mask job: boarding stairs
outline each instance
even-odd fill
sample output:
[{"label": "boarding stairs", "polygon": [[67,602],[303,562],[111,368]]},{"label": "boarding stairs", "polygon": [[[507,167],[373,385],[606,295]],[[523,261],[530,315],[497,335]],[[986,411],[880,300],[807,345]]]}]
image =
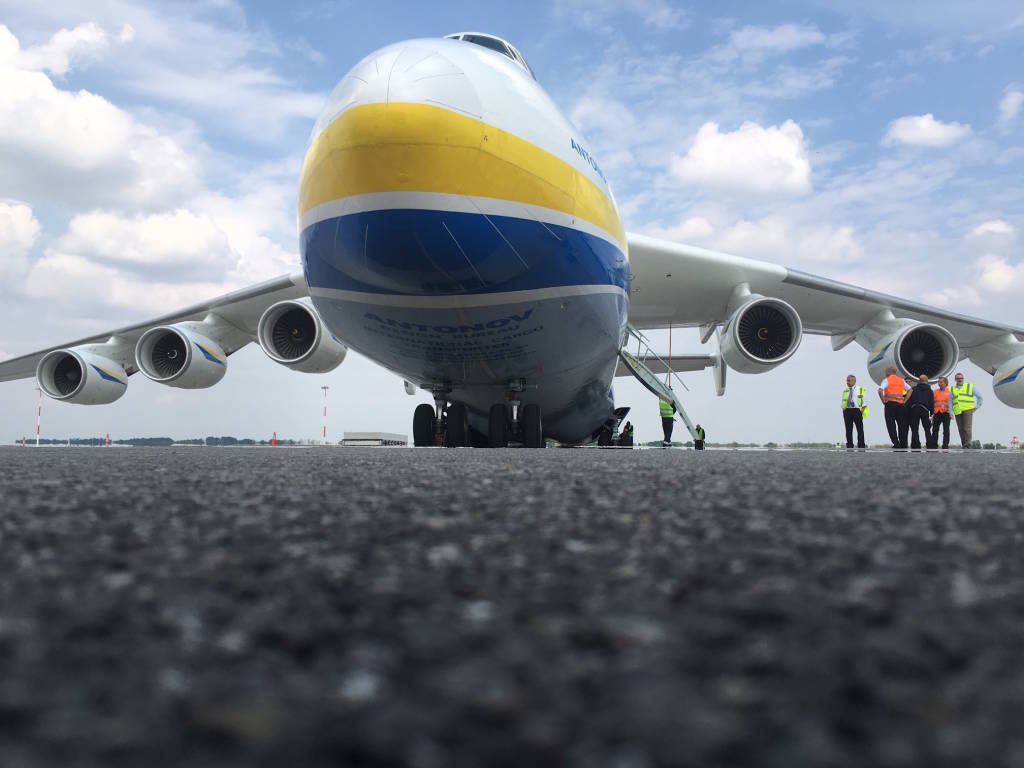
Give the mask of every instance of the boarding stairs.
[{"label": "boarding stairs", "polygon": [[[715,355],[685,355],[679,358],[672,358],[668,363],[652,349],[649,339],[637,329],[627,326],[627,339],[619,351],[620,365],[646,388],[658,397],[673,403],[676,409],[676,415],[682,420],[693,440],[697,438],[694,424],[688,415],[676,393],[659,375],[665,373],[675,379],[682,388],[689,391],[687,386],[678,375],[679,370],[692,371],[714,366],[716,362]],[[635,340],[635,354],[628,350]]]}]

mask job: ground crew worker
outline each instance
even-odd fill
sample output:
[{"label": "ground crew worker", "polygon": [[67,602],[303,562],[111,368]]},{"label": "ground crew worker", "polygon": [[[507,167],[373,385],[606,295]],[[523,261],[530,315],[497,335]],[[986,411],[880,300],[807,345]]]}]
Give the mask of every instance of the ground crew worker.
[{"label": "ground crew worker", "polygon": [[[907,401],[908,421],[905,430],[912,430],[910,448],[920,450],[921,444],[918,428],[923,426],[926,446],[930,439],[931,417],[934,407],[933,392],[926,374],[921,374]],[[906,431],[901,441],[906,445]]]},{"label": "ground crew worker", "polygon": [[955,375],[955,385],[951,388],[952,410],[957,427],[963,449],[971,448],[972,437],[973,417],[976,404],[972,383],[965,383],[963,374],[958,371]]},{"label": "ground crew worker", "polygon": [[627,420],[619,436],[619,443],[620,447],[633,447],[633,437],[634,429],[631,423]]},{"label": "ground crew worker", "polygon": [[675,404],[663,398],[659,398],[659,406],[663,430],[663,447],[669,447],[671,444],[671,439],[674,423],[674,417],[676,410]]},{"label": "ground crew worker", "polygon": [[938,387],[933,392],[933,398],[934,402],[931,437],[929,445],[930,448],[937,449],[940,425],[943,431],[943,439],[942,448],[947,450],[949,446],[950,404],[950,391],[948,387],[948,378],[939,376]]},{"label": "ground crew worker", "polygon": [[886,377],[883,383],[883,387],[878,388],[878,393],[884,404],[884,414],[887,430],[891,440],[893,448],[906,448],[906,435],[904,431],[904,425],[906,420],[905,407],[907,388],[903,379],[899,377],[895,368],[891,366],[886,369]]},{"label": "ground crew worker", "polygon": [[700,424],[696,424],[695,428],[696,438],[694,442],[694,446],[695,450],[704,450],[705,446],[705,440],[706,434],[704,429]]},{"label": "ground crew worker", "polygon": [[853,374],[846,376],[846,387],[843,392],[842,399],[842,406],[846,437],[846,448],[853,448],[852,436],[855,425],[858,437],[857,448],[866,448],[864,436],[863,418],[868,414],[868,406],[864,404],[865,387],[856,385],[856,378]]}]

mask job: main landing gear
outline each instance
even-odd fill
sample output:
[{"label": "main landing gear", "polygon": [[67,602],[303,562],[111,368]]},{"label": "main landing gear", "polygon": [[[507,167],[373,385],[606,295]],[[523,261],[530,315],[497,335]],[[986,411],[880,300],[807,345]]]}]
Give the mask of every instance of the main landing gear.
[{"label": "main landing gear", "polygon": [[519,398],[524,386],[520,381],[509,384],[506,403],[494,403],[489,409],[486,437],[472,430],[469,424],[468,411],[466,404],[448,401],[449,390],[434,390],[435,405],[421,404],[415,410],[413,420],[414,446],[426,446],[465,447],[483,445],[494,448],[507,447],[511,441],[529,448],[544,448],[542,413],[539,404],[533,403],[522,405]]}]

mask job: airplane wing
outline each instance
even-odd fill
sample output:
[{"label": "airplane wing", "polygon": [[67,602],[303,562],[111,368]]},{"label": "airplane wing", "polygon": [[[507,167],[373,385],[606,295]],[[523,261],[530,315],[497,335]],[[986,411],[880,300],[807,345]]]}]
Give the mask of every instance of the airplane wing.
[{"label": "airplane wing", "polygon": [[[836,351],[854,340],[868,351],[869,374],[878,382],[891,363],[904,375],[945,375],[962,359],[968,358],[995,377],[995,390],[1001,400],[1020,408],[1024,403],[1024,332],[1023,328],[975,318],[772,264],[628,233],[631,279],[629,324],[639,330],[693,325],[701,328],[702,341],[707,341],[721,325],[722,353],[730,367],[746,372],[769,370],[794,352],[802,333],[829,335]],[[1019,394],[1014,389],[1019,381],[1022,388]]]},{"label": "airplane wing", "polygon": [[[309,295],[303,273],[282,276],[140,323],[98,334],[0,362],[0,382],[35,376],[40,361],[49,354],[61,350],[81,350],[92,358],[82,361],[82,368],[95,368],[106,383],[118,379],[120,373],[104,363],[117,364],[126,376],[138,372],[135,354],[136,344],[149,330],[179,324],[200,339],[211,340],[215,344],[202,344],[203,359],[216,366],[221,353],[226,357],[257,338],[257,326],[264,311],[278,302],[301,299]],[[192,346],[181,351],[191,354]]]}]

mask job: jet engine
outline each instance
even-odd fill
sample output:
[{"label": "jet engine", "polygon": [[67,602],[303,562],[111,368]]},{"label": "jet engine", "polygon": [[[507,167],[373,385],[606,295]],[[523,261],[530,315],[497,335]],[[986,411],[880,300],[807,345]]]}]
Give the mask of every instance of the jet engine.
[{"label": "jet engine", "polygon": [[992,379],[993,391],[997,398],[1006,405],[1016,408],[1024,408],[1024,356],[1019,356],[1009,360],[1001,365],[995,372]]},{"label": "jet engine", "polygon": [[900,376],[917,379],[923,373],[933,380],[940,376],[948,376],[959,359],[959,347],[953,335],[941,326],[930,324],[912,323],[883,338],[877,343],[868,360],[868,371],[871,378],[878,383],[884,379],[886,369],[891,366],[896,368]]},{"label": "jet engine", "polygon": [[38,364],[36,374],[40,388],[51,398],[70,403],[89,405],[109,404],[121,397],[127,389],[127,374],[121,365],[92,351],[87,346],[53,351],[45,355]]},{"label": "jet engine", "polygon": [[798,347],[802,337],[802,325],[799,315],[791,305],[779,299],[764,297],[753,297],[738,308],[726,324],[721,340],[721,354],[728,367],[743,373],[762,373],[774,368],[792,356]]},{"label": "jet engine", "polygon": [[265,311],[258,324],[258,340],[265,353],[274,361],[291,369],[307,373],[324,373],[335,369],[345,358],[348,349],[331,334],[309,300],[286,300],[274,304]]},{"label": "jet engine", "polygon": [[170,326],[155,327],[143,334],[136,345],[135,356],[138,367],[147,377],[161,384],[188,389],[207,388],[219,382],[226,374],[226,354],[221,346],[200,332],[207,329],[202,323],[186,322]]}]

